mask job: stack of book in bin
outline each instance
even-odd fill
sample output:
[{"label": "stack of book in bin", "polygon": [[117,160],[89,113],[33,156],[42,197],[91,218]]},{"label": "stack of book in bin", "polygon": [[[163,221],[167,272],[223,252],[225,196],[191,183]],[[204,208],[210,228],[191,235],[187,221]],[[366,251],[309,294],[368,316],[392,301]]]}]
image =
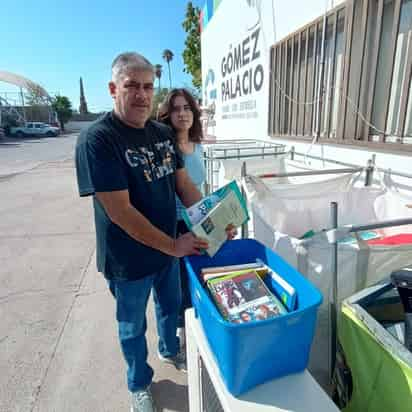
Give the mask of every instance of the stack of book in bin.
[{"label": "stack of book in bin", "polygon": [[[244,323],[277,317],[295,309],[297,297],[295,289],[279,275],[257,258],[256,261],[248,264],[203,268],[201,272],[202,280],[209,292],[219,311],[225,320],[234,323]],[[204,252],[213,257],[219,250],[227,238],[226,228],[229,224],[235,227],[239,227],[249,219],[246,203],[240,191],[236,181],[232,181],[203,199],[183,212],[183,218],[187,226],[195,235],[208,241],[209,247]],[[272,277],[270,290],[264,282],[267,276]]]},{"label": "stack of book in bin", "polygon": [[[208,267],[201,270],[201,279],[208,290],[220,313],[225,320],[234,323],[243,323],[264,320],[279,316],[296,309],[297,297],[296,291],[289,283],[261,261],[257,260],[248,264],[219,267]],[[265,280],[268,275],[272,278],[272,291],[267,287]]]}]

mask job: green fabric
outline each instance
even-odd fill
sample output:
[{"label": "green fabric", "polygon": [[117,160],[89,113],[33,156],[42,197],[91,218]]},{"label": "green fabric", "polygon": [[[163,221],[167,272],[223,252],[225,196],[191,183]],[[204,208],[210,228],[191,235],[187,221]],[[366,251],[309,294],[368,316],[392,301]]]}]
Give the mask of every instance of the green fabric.
[{"label": "green fabric", "polygon": [[356,315],[349,306],[344,304],[342,310],[339,326],[339,338],[343,348],[349,368],[351,369],[353,381],[353,392],[351,400],[348,405],[343,411],[348,412],[410,412],[412,408],[412,368],[397,357],[381,344]]}]

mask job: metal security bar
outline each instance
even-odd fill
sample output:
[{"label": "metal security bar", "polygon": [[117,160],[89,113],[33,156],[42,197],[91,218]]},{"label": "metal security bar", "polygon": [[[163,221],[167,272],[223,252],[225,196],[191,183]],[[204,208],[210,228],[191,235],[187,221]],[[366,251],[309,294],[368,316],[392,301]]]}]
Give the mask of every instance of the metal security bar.
[{"label": "metal security bar", "polygon": [[206,192],[207,194],[217,189],[219,184],[218,179],[218,174],[223,160],[235,159],[239,160],[249,158],[265,158],[274,157],[288,153],[284,145],[275,143],[249,139],[238,139],[236,140],[221,140],[216,142],[216,143],[204,145],[204,155],[206,172],[207,188]]},{"label": "metal security bar", "polygon": [[318,142],[397,150],[408,153],[412,152],[412,21],[411,0],[348,0],[272,46],[270,57],[269,122],[268,129],[270,136],[306,140],[316,138]]}]

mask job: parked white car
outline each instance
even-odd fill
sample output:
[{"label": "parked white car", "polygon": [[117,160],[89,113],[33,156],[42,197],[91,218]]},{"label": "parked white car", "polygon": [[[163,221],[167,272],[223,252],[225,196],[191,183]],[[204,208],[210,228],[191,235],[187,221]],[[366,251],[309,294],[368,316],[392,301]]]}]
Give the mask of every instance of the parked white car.
[{"label": "parked white car", "polygon": [[58,128],[42,122],[27,122],[24,126],[14,127],[11,128],[11,134],[19,137],[30,136],[56,136],[60,133],[60,129]]}]

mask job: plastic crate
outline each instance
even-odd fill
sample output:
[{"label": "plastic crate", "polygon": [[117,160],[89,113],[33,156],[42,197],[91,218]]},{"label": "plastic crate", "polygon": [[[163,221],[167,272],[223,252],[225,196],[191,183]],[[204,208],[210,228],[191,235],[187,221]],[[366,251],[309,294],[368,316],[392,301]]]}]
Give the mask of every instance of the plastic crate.
[{"label": "plastic crate", "polygon": [[[226,242],[213,258],[204,255],[186,257],[185,262],[189,276],[189,284],[195,315],[199,317],[209,344],[215,357],[223,379],[229,391],[236,396],[241,394],[257,385],[282,376],[303,371],[307,366],[316,323],[317,309],[323,300],[321,294],[313,285],[274,252],[255,240],[245,239]],[[258,257],[291,284],[297,290],[298,302],[296,310],[280,317],[242,324],[229,323],[222,318],[210,296],[199,280],[200,271],[204,267],[249,263],[254,261]],[[266,283],[270,287],[270,280]]]}]

